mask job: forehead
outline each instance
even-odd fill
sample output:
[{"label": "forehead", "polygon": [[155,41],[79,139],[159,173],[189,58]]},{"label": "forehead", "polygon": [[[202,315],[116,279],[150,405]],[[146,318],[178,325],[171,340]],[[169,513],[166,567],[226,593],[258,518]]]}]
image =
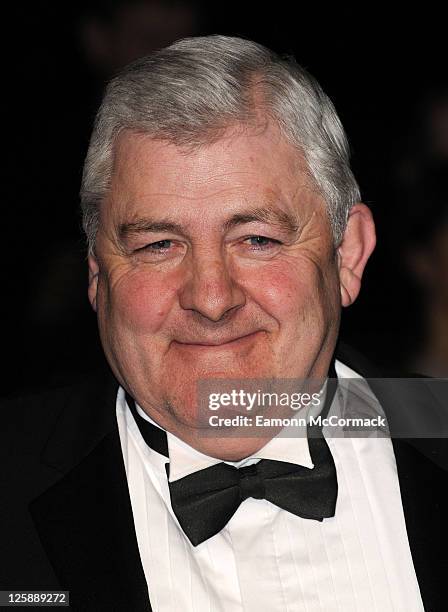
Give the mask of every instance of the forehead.
[{"label": "forehead", "polygon": [[288,208],[290,213],[296,208],[298,193],[301,200],[320,197],[309,174],[303,154],[285,139],[276,126],[269,124],[261,131],[229,131],[215,142],[188,150],[170,143],[127,131],[120,134],[116,144],[112,177],[107,209],[121,220],[142,214],[142,209],[164,207],[168,202],[174,205],[179,215],[182,211],[199,212],[232,213],[241,205],[254,206],[276,204]]}]

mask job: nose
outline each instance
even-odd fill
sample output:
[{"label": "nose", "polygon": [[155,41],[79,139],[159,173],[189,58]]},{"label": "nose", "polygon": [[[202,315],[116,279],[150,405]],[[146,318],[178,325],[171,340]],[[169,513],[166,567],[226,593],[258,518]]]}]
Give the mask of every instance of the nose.
[{"label": "nose", "polygon": [[243,291],[232,276],[224,256],[217,256],[211,257],[204,254],[194,258],[190,272],[179,296],[180,305],[183,309],[194,311],[212,321],[217,322],[232,311],[236,310],[245,304],[245,296]]}]

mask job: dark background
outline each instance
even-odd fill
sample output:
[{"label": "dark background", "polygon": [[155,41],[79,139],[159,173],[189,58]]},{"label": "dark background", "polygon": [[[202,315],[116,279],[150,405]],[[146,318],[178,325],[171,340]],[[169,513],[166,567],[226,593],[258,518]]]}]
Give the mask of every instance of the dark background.
[{"label": "dark background", "polygon": [[448,79],[443,15],[426,5],[401,11],[377,4],[365,4],[353,9],[277,1],[269,7],[251,2],[92,2],[47,2],[11,5],[3,11],[3,37],[6,41],[2,77],[6,108],[3,127],[5,176],[2,211],[3,262],[4,272],[2,310],[4,371],[3,394],[63,382],[74,373],[81,377],[102,365],[95,320],[86,296],[87,274],[84,241],[80,227],[78,192],[83,160],[95,111],[105,82],[121,64],[185,35],[221,33],[251,38],[282,53],[291,53],[315,76],[333,100],[347,132],[352,148],[352,163],[365,202],[371,206],[378,227],[378,247],[368,267],[360,299],[343,314],[342,336],[373,359],[397,371],[411,367],[409,357],[417,349],[422,330],[419,296],[409,279],[403,261],[403,249],[419,218],[409,212],[424,167],[445,164],[444,143],[435,142],[444,128],[443,115],[432,134],[432,100],[444,99]]}]

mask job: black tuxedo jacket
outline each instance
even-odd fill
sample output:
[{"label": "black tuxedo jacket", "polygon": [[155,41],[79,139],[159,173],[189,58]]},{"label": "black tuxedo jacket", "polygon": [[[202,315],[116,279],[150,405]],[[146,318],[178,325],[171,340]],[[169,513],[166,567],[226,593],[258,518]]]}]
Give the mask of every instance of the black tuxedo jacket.
[{"label": "black tuxedo jacket", "polygon": [[[83,612],[109,610],[138,612],[151,610],[145,579],[139,555],[115,412],[117,382],[110,376],[100,381],[5,403],[1,410],[0,517],[0,590],[69,590],[71,609]],[[403,440],[393,440],[407,529],[414,564],[426,612],[447,612],[448,599],[445,595],[448,577],[448,472],[445,461],[446,443],[426,441],[422,446]],[[377,374],[360,358],[343,350],[337,357],[367,378]],[[379,398],[386,412],[390,398]]]}]

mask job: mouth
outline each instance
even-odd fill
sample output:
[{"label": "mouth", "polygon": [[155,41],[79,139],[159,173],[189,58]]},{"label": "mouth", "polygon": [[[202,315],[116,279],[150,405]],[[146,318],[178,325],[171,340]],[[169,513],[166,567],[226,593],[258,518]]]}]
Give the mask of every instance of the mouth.
[{"label": "mouth", "polygon": [[187,342],[175,340],[173,343],[183,348],[189,348],[199,350],[207,350],[231,348],[238,347],[256,339],[260,336],[261,332],[257,331],[241,336],[224,340],[216,341],[218,340],[201,341],[199,342],[195,341]]}]

